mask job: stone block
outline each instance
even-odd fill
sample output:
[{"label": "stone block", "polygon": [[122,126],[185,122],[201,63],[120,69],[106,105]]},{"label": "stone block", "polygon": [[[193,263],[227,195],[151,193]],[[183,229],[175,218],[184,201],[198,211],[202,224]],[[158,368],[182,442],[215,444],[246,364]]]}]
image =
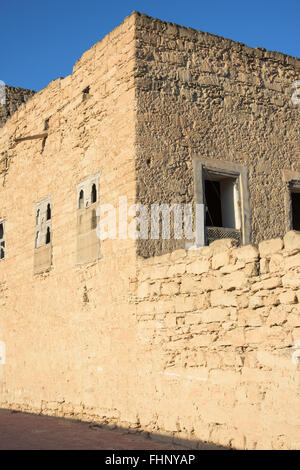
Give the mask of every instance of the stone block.
[{"label": "stone block", "polygon": [[211,292],[211,304],[213,307],[216,306],[237,306],[237,300],[236,295],[230,292],[226,292],[220,289]]},{"label": "stone block", "polygon": [[292,231],[294,230],[287,232],[284,237],[284,248],[287,250],[300,250],[300,232],[298,231]]},{"label": "stone block", "polygon": [[187,273],[198,275],[208,272],[210,268],[210,262],[207,260],[198,260],[200,261],[195,261],[187,266],[186,269]]},{"label": "stone block", "polygon": [[261,257],[266,257],[279,251],[283,248],[283,241],[281,238],[277,238],[275,239],[274,239],[263,241],[259,244],[259,253]]},{"label": "stone block", "polygon": [[220,281],[221,281],[221,285],[224,290],[228,290],[228,291],[237,289],[241,289],[247,285],[247,279],[245,273],[237,271],[230,274],[223,276]]},{"label": "stone block", "polygon": [[257,260],[259,256],[259,252],[258,251],[254,246],[250,245],[245,245],[234,250],[233,253],[237,258],[239,260],[246,261],[244,262],[249,262]]},{"label": "stone block", "polygon": [[205,310],[202,314],[202,321],[205,323],[218,322],[222,322],[228,320],[229,317],[230,319],[230,309],[226,308],[221,308],[215,307],[217,308],[210,308]]},{"label": "stone block", "polygon": [[279,299],[280,303],[285,304],[293,304],[297,303],[298,300],[297,299],[296,293],[292,291],[287,291],[289,292],[285,292],[279,295]]},{"label": "stone block", "polygon": [[226,252],[222,252],[215,254],[212,258],[212,269],[219,269],[219,268],[229,264],[230,260],[230,256],[228,251],[224,251]]},{"label": "stone block", "polygon": [[210,243],[209,247],[214,255],[218,253],[224,252],[229,250],[237,245],[237,241],[235,239],[231,239],[227,238],[228,239],[223,238],[225,239],[220,239],[216,240],[211,243]]},{"label": "stone block", "polygon": [[207,276],[203,276],[199,282],[202,290],[205,291],[211,291],[216,290],[220,288],[220,279],[214,276],[210,275],[205,275]]},{"label": "stone block", "polygon": [[171,296],[175,295],[179,293],[179,284],[175,282],[166,282],[161,285],[161,294],[164,295]]}]

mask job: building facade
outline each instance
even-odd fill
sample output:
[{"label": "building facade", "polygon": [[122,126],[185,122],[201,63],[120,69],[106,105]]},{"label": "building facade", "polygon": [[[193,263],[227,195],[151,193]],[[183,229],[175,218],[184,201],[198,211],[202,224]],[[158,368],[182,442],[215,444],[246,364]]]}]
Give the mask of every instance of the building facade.
[{"label": "building facade", "polygon": [[[258,48],[254,49],[232,41],[134,13],[78,60],[70,77],[56,79],[3,120],[0,132],[0,344],[0,406],[132,427],[176,439],[203,440],[239,448],[296,448],[299,444],[299,368],[292,355],[300,336],[300,264],[299,255],[300,121],[299,108],[292,103],[292,83],[299,77],[300,59]],[[192,239],[159,238],[137,239],[128,236],[119,214],[116,237],[98,240],[99,204],[117,208],[125,196],[127,205],[142,204],[150,210],[152,204],[199,204],[201,215],[201,244]],[[284,406],[287,393],[290,399],[289,409]]]}]

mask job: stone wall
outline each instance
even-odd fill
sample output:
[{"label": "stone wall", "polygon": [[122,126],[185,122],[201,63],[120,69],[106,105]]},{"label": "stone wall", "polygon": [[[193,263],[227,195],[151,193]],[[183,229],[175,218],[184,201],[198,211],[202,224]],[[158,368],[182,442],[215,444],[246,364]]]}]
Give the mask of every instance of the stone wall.
[{"label": "stone wall", "polygon": [[35,94],[35,91],[30,90],[16,87],[5,86],[6,100],[5,105],[0,103],[0,127],[2,127],[7,120],[18,108],[22,103],[24,103],[31,97]]},{"label": "stone wall", "polygon": [[[128,17],[124,23],[85,53],[75,65],[72,75],[52,82],[19,107],[0,131],[0,151],[5,154],[0,167],[0,220],[5,219],[6,257],[0,261],[0,340],[6,344],[6,364],[0,366],[0,406],[40,412],[59,407],[66,416],[71,404],[75,409],[84,407],[85,413],[97,413],[111,418],[121,413],[126,417],[134,404],[136,397],[127,393],[129,378],[124,372],[134,359],[133,318],[128,309],[129,277],[135,274],[136,248],[133,240],[105,240],[100,247],[101,260],[77,265],[77,221],[78,205],[77,184],[99,172],[99,202],[117,205],[119,194],[127,196],[129,205],[136,201],[134,165],[135,157],[134,63],[134,17]],[[46,272],[34,275],[34,251],[36,220],[36,204],[51,196],[52,222],[52,267]],[[15,142],[17,138],[35,137],[46,131],[47,137]]]},{"label": "stone wall", "polygon": [[[262,240],[282,236],[291,228],[286,200],[288,192],[284,171],[289,170],[300,172],[300,109],[291,102],[292,83],[299,78],[300,60],[289,56],[259,48],[254,49],[234,41],[151,18],[144,15],[136,15],[136,50],[137,66],[136,70],[137,108],[137,200],[145,204],[160,203],[187,203],[194,200],[193,157],[237,163],[248,167],[251,216],[252,243],[256,244]],[[176,248],[183,248],[181,241],[141,242],[137,252],[145,257],[170,251]]]},{"label": "stone wall", "polygon": [[[200,250],[180,251],[149,259],[137,258],[137,244],[131,239],[104,240],[100,245],[100,260],[77,265],[77,185],[92,176],[99,173],[99,202],[118,206],[119,196],[128,196],[128,204],[148,200],[143,188],[153,183],[152,194],[161,203],[169,197],[167,182],[174,183],[174,202],[190,201],[193,195],[189,153],[194,147],[192,138],[186,139],[178,116],[167,119],[178,100],[178,112],[184,112],[183,90],[172,100],[163,97],[168,88],[159,95],[155,91],[143,90],[147,83],[142,67],[148,45],[140,62],[140,21],[150,21],[135,13],[80,58],[70,76],[56,80],[19,107],[0,130],[0,221],[5,220],[5,259],[0,260],[0,341],[6,344],[6,364],[0,364],[0,406],[127,427],[176,439],[184,438],[196,446],[201,439],[239,448],[298,448],[299,443],[299,370],[291,359],[293,350],[288,348],[299,338],[300,245],[296,234],[289,234],[284,241],[278,240],[260,245],[260,253],[253,247],[234,248],[229,240]],[[297,167],[297,117],[292,107],[289,111],[296,138],[287,136],[286,146],[279,145],[280,166],[277,159],[260,200],[256,188],[252,192],[257,208],[254,226],[262,219],[266,235],[281,224],[281,201],[273,190],[280,167]],[[37,203],[51,197],[52,263],[50,270],[34,274],[34,250]],[[269,109],[266,127],[275,112],[274,127],[276,134],[282,136],[279,120],[289,105],[277,108],[273,101],[277,92],[266,87],[262,91],[262,109]],[[248,108],[247,119],[237,117],[241,110],[232,111],[232,122],[224,121],[227,129],[241,120],[237,132],[247,139],[247,121],[252,119]],[[178,63],[170,66],[170,55],[158,53],[157,86],[161,86],[159,58],[165,58],[164,70],[183,72]],[[199,112],[195,110],[195,139],[199,130],[207,145],[211,141],[201,133]],[[278,202],[278,223],[264,211],[270,197],[270,214]],[[259,121],[260,131],[250,138],[252,146],[260,138],[264,147],[263,124]],[[294,78],[294,64],[286,58],[282,68]],[[207,132],[218,141],[219,129],[207,125]],[[147,25],[157,31],[167,26],[154,20]],[[197,33],[183,28],[180,35],[187,31],[186,46]],[[273,151],[277,147],[271,135],[267,139],[267,147]],[[151,70],[153,47],[149,47],[147,70]],[[149,133],[145,133],[145,110],[149,113]],[[168,35],[178,34],[178,28],[168,24]],[[143,37],[152,42],[158,41],[156,36],[145,34],[143,25]],[[253,168],[251,179],[254,188],[258,170]],[[174,123],[178,122],[178,140],[174,138]],[[203,87],[198,93],[209,94],[211,89]],[[168,160],[171,140],[173,160]],[[287,154],[288,150],[295,158],[292,163]],[[140,178],[144,170],[144,187]],[[266,106],[263,96],[269,96]],[[151,180],[156,170],[157,180]]]},{"label": "stone wall", "polygon": [[[141,352],[137,358],[139,371],[143,382],[143,396],[136,396],[141,408],[139,415],[141,425],[159,429],[168,435],[181,436],[195,441],[199,439],[237,448],[257,449],[270,448],[300,448],[300,365],[295,356],[300,354],[300,232],[287,232],[284,241],[279,238],[260,243],[259,250],[252,246],[234,247],[234,240],[220,240],[200,249],[187,251],[181,250],[158,257],[139,261],[137,279],[132,281],[132,301],[136,303],[137,335]],[[290,347],[298,341],[298,350]]]}]

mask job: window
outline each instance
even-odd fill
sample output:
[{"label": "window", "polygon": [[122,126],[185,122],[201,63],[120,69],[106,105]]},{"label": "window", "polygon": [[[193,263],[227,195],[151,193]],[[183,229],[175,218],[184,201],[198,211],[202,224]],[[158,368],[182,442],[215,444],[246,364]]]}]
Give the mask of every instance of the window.
[{"label": "window", "polygon": [[92,185],[91,198],[91,203],[95,203],[97,200],[97,193],[96,184],[94,184]]},{"label": "window", "polygon": [[291,210],[291,229],[293,230],[300,231],[300,182],[298,183],[294,182],[290,184],[290,188]]},{"label": "window", "polygon": [[247,168],[233,163],[195,158],[193,163],[194,167],[195,191],[195,202],[199,205],[203,207],[202,226],[202,234],[197,234],[198,238],[196,242],[200,246],[204,244],[208,244],[217,239],[224,238],[235,238],[239,244],[250,243],[250,228],[248,186]]},{"label": "window", "polygon": [[50,229],[51,228],[47,227],[46,239],[45,243],[48,244],[50,243],[51,239],[51,234]]},{"label": "window", "polygon": [[4,221],[1,221],[0,224],[0,259],[4,259],[5,257],[5,225]]},{"label": "window", "polygon": [[51,225],[51,203],[48,198],[36,205],[36,227],[35,248],[39,248],[44,245],[50,243]]},{"label": "window", "polygon": [[209,242],[219,238],[234,238],[241,243],[240,195],[238,177],[215,173],[210,170],[204,170],[204,195],[205,213],[206,235]]},{"label": "window", "polygon": [[49,269],[51,267],[52,259],[51,233],[52,231],[52,217],[51,202],[50,198],[48,198],[36,204],[35,215],[35,219],[36,223],[35,228],[35,239],[34,262],[34,272],[39,273]]},{"label": "window", "polygon": [[47,205],[47,209],[46,220],[50,220],[51,218],[51,207],[49,202]]},{"label": "window", "polygon": [[96,231],[97,225],[96,204],[99,198],[99,173],[86,179],[77,186],[77,199],[78,203],[77,214],[77,263],[80,264],[94,261],[100,257],[100,243]]},{"label": "window", "polygon": [[283,182],[285,187],[284,196],[284,200],[283,200],[285,212],[285,224],[284,231],[286,232],[292,230],[300,231],[300,171],[288,170],[282,170],[282,174]]},{"label": "window", "polygon": [[84,192],[85,191],[81,190],[80,189],[79,196],[78,208],[81,209],[84,207]]},{"label": "window", "polygon": [[83,101],[87,100],[90,95],[90,86],[87,86],[82,92],[82,97]]},{"label": "window", "polygon": [[77,186],[77,191],[78,209],[86,209],[97,202],[98,195],[99,175],[97,174],[85,180]]}]

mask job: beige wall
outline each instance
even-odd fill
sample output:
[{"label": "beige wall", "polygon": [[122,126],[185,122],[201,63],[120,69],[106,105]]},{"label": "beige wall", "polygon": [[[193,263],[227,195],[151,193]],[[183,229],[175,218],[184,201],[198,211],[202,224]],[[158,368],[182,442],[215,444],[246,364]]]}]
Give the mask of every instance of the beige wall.
[{"label": "beige wall", "polygon": [[143,381],[143,396],[137,395],[140,411],[140,424],[160,431],[170,436],[180,436],[196,442],[200,439],[238,448],[255,449],[300,448],[300,365],[293,362],[292,356],[295,350],[289,347],[300,339],[300,232],[289,232],[285,238],[285,244],[280,238],[260,243],[259,250],[250,245],[236,249],[230,240],[215,241],[210,246],[195,250],[180,250],[158,257],[140,260],[136,283],[132,284],[133,296],[131,301],[137,303],[136,313],[139,354],[139,374]]},{"label": "beige wall", "polygon": [[[252,223],[258,228],[259,204],[265,204],[270,189],[270,200],[278,198],[271,186],[280,184],[276,178],[281,167],[297,167],[297,112],[286,103],[281,108],[273,103],[276,93],[269,87],[261,88],[262,110],[269,109],[268,118],[280,135],[279,117],[289,115],[286,147],[273,142],[273,134],[263,140],[263,121],[243,103],[245,114],[234,104],[229,119],[220,103],[213,114],[208,97],[216,87],[197,90],[205,117],[213,119],[202,133],[199,108],[185,110],[183,91],[190,89],[181,85],[176,100],[168,88],[159,95],[153,88],[153,72],[184,73],[181,65],[160,49],[164,41],[170,49],[179,30],[170,24],[164,40],[159,33],[165,24],[134,14],[86,53],[76,64],[72,75],[52,82],[18,110],[0,131],[0,149],[7,157],[0,167],[0,220],[5,219],[6,239],[6,259],[0,261],[0,340],[6,343],[6,364],[0,366],[0,406],[125,426],[176,438],[201,439],[241,448],[299,448],[299,367],[292,363],[290,346],[299,336],[299,304],[300,241],[287,238],[284,250],[280,240],[272,242],[268,252],[258,253],[255,248],[237,249],[228,244],[195,251],[175,251],[171,254],[145,260],[137,257],[135,243],[130,240],[107,240],[100,243],[101,259],[81,265],[76,264],[77,222],[77,184],[100,171],[99,186],[100,202],[117,205],[119,196],[128,195],[128,202],[151,201],[141,185],[142,173],[145,186],[153,183],[150,196],[165,203],[173,187],[174,203],[193,200],[191,158],[195,151],[207,149],[206,156],[221,155],[220,119],[224,120],[225,129],[233,128],[233,136],[240,132],[244,139],[232,140],[232,153],[226,152],[225,158],[245,162],[245,138],[258,159],[257,142],[260,137],[263,150],[279,148],[273,172],[260,196],[253,182],[264,170],[267,160],[251,172],[252,190],[258,204]],[[51,196],[52,216],[52,269],[41,274],[33,273],[36,203]],[[282,99],[288,100],[288,76],[294,77],[294,67],[285,58]],[[141,45],[152,22],[158,32],[146,38],[158,48],[158,59],[154,62],[152,45],[142,50]],[[15,138],[45,133],[45,120],[49,125],[48,138],[15,142]],[[260,226],[267,239],[272,229],[271,216],[265,215]],[[186,30],[187,39],[177,39],[179,51],[196,33],[182,28],[180,38]],[[147,154],[151,157],[149,174],[143,166]],[[254,136],[247,138],[250,122],[255,128]],[[182,117],[170,114],[176,103]],[[82,91],[90,86],[90,96],[83,99]],[[148,75],[141,73],[144,60]],[[202,80],[213,77],[201,72]],[[293,163],[287,156],[295,151]],[[148,112],[148,132],[145,119]],[[282,214],[278,207],[278,221]]]},{"label": "beige wall", "polygon": [[[289,229],[286,225],[284,198],[288,189],[281,170],[287,169],[300,170],[300,108],[292,104],[292,82],[299,78],[300,60],[274,52],[251,48],[227,39],[164,22],[142,15],[137,15],[137,63],[139,72],[136,82],[138,107],[137,112],[137,198],[146,205],[155,202],[191,202],[194,197],[194,187],[192,161],[193,157],[199,157],[246,165],[249,169],[249,182],[251,214],[252,242],[256,244],[263,239],[281,236]],[[175,247],[180,248],[180,243],[162,242],[162,246],[141,242],[138,251],[140,255],[147,256],[169,251]]]},{"label": "beige wall", "polygon": [[[131,273],[135,274],[135,250],[133,240],[105,241],[101,244],[101,261],[76,266],[77,226],[77,184],[86,178],[100,172],[100,202],[116,204],[119,194],[126,195],[131,203],[135,200],[134,153],[134,21],[131,17],[83,55],[76,64],[72,75],[52,82],[18,110],[0,131],[0,149],[8,154],[8,164],[2,167],[0,186],[0,220],[6,219],[6,259],[0,261],[0,337],[6,344],[7,362],[2,371],[1,405],[39,411],[44,403],[73,403],[109,416],[128,409],[136,399],[127,395],[128,377],[124,373],[132,359],[132,318],[127,307],[127,292]],[[36,203],[51,195],[52,213],[52,269],[46,273],[34,276],[33,265]],[[14,144],[14,138],[34,135],[44,132],[45,119],[49,119],[48,136],[43,149],[42,138]],[[90,85],[90,97],[83,101],[82,91]]]}]

